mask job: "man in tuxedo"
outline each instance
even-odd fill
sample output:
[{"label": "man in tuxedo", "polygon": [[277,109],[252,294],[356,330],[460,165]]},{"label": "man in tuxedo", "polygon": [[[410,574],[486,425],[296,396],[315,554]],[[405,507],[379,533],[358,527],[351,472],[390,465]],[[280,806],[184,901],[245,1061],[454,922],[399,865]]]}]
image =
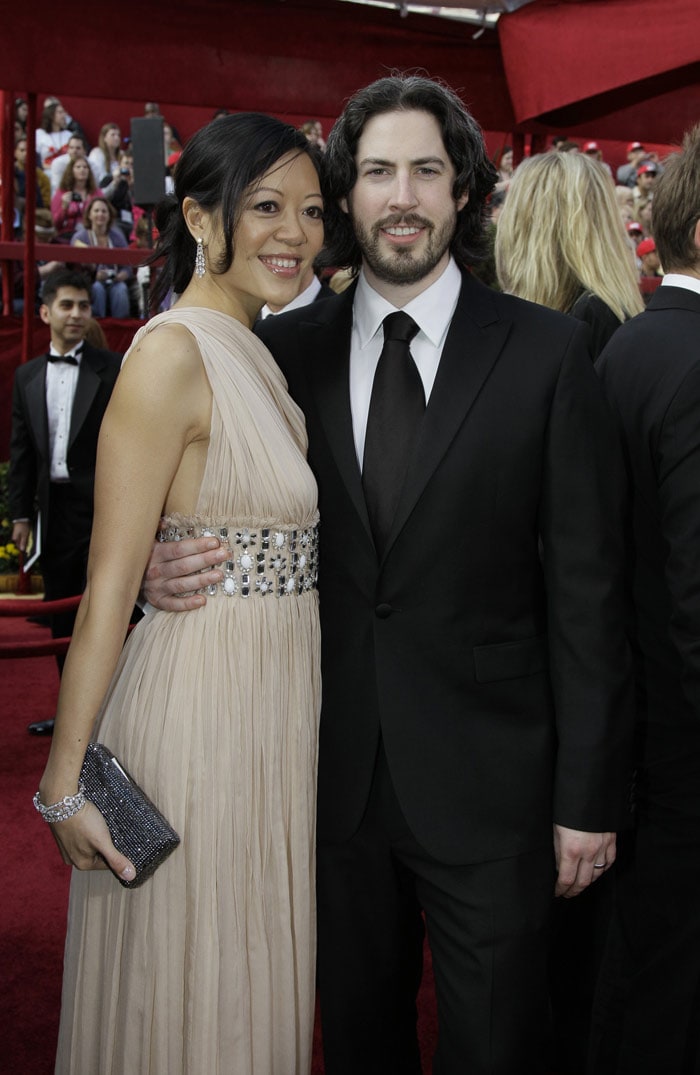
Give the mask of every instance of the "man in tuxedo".
[{"label": "man in tuxedo", "polygon": [[[97,444],[101,422],[120,369],[121,355],[94,348],[84,340],[91,313],[89,282],[78,272],[62,269],[48,276],[44,284],[40,317],[51,329],[50,351],[17,368],[14,380],[9,479],[9,504],[13,525],[12,541],[24,552],[31,531],[40,528],[41,564],[47,601],[83,593],[93,513],[93,492]],[[52,615],[52,637],[71,636],[75,612]],[[41,721],[28,727],[33,734],[51,734],[54,721]],[[59,672],[65,658],[58,656]]]},{"label": "man in tuxedo", "polygon": [[[420,1071],[415,1002],[421,971],[424,914],[435,974],[440,1036],[433,1070],[441,1075],[510,1075],[547,1071],[546,933],[553,892],[574,897],[612,865],[624,794],[630,720],[629,659],[624,633],[621,512],[623,473],[615,431],[589,358],[585,325],[551,311],[489,290],[464,270],[483,250],[485,201],[496,179],[478,126],[453,91],[427,78],[383,78],[353,96],[328,138],[324,194],[329,264],[354,266],[358,283],[333,299],[264,321],[256,330],[275,356],[307,418],[309,459],[319,483],[323,701],[318,784],[318,911],[319,977],[326,1071],[331,1075],[411,1075]],[[192,608],[204,599],[172,595],[218,577],[172,578],[217,561],[202,541],[160,546],[148,572],[146,596],[162,608]]]},{"label": "man in tuxedo", "polygon": [[630,565],[636,647],[637,711],[635,801],[636,826],[621,844],[613,924],[594,1009],[590,1075],[696,1075],[700,1070],[700,653],[700,245],[700,125],[686,136],[682,151],[669,157],[654,194],[654,236],[666,274],[642,314],[618,330],[599,358],[599,374],[620,425],[630,478],[633,549]]}]

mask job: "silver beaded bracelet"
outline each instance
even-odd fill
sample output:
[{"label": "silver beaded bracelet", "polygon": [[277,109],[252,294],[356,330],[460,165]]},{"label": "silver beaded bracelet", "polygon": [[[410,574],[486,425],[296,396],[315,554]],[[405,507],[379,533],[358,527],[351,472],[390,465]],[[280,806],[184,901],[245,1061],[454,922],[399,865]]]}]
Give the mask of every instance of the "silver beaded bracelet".
[{"label": "silver beaded bracelet", "polygon": [[82,809],[87,801],[84,784],[80,780],[77,794],[65,797],[58,802],[48,806],[41,803],[38,790],[33,799],[33,803],[36,809],[47,823],[51,824],[63,821],[71,817]]}]

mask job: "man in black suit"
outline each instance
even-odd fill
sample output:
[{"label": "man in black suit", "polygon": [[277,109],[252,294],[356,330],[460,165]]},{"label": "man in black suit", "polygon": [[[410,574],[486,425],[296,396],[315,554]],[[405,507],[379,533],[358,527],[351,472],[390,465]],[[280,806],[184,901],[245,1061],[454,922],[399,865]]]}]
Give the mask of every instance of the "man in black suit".
[{"label": "man in black suit", "polygon": [[[331,1075],[411,1075],[420,1071],[415,1000],[420,979],[424,912],[435,972],[440,1032],[434,1070],[442,1075],[513,1075],[547,1070],[546,932],[553,891],[574,897],[612,864],[624,796],[630,708],[622,578],[622,466],[615,431],[589,358],[586,327],[567,317],[495,292],[461,271],[482,248],[484,203],[495,181],[481,132],[456,95],[430,79],[392,76],[354,95],[328,138],[325,201],[329,263],[361,269],[357,285],[331,300],[263,322],[257,330],[285,372],[291,393],[305,412],[322,522],[320,579],[323,689],[318,790],[318,909],[319,977],[326,1071]],[[199,599],[167,596],[206,582],[165,577],[213,562],[216,554],[189,557],[204,545],[185,542],[176,551],[161,545],[145,592],[159,607],[193,608]]]},{"label": "man in black suit", "polygon": [[[121,355],[92,347],[84,338],[91,315],[89,284],[80,273],[61,269],[45,279],[40,317],[51,329],[50,351],[17,368],[14,381],[9,480],[9,505],[13,523],[13,542],[25,551],[31,530],[40,527],[41,563],[47,601],[77,595],[83,592],[93,513],[93,492],[97,443],[101,422],[120,368]],[[75,612],[52,615],[52,637],[68,637],[72,632]],[[28,727],[35,734],[51,734],[53,721],[42,721]],[[61,670],[63,656],[57,658]]]},{"label": "man in black suit", "polygon": [[700,1070],[700,648],[700,125],[685,138],[683,150],[669,158],[654,194],[654,237],[666,275],[643,313],[619,329],[598,360],[601,380],[619,421],[630,476],[632,533],[631,587],[634,598],[637,688],[635,830],[621,845],[613,927],[594,1012],[590,1075],[696,1075]]}]

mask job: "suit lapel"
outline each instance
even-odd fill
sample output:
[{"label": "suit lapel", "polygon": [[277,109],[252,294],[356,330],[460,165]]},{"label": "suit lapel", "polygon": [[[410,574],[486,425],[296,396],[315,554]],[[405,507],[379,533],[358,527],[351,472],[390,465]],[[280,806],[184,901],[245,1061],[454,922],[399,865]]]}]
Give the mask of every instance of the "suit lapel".
[{"label": "suit lapel", "polygon": [[101,383],[100,372],[103,368],[104,364],[98,353],[86,343],[84,347],[72,410],[69,440],[69,447],[73,444],[91,408]]},{"label": "suit lapel", "polygon": [[408,466],[407,476],[386,548],[388,553],[429,481],[463,423],[500,354],[510,331],[510,322],[499,316],[493,292],[464,275],[460,296],[444,346],[436,378],[415,448]]},{"label": "suit lapel", "polygon": [[321,318],[300,325],[302,353],[310,355],[310,381],[321,422],[332,454],[350,497],[370,538],[371,532],[354,442],[349,387],[349,363],[355,286],[342,293],[338,302],[330,301],[316,306]]},{"label": "suit lapel", "polygon": [[36,366],[26,384],[25,391],[27,410],[27,416],[33,428],[39,453],[43,458],[48,459],[49,453],[48,420],[46,397],[46,374],[47,360],[45,356],[36,360]]}]

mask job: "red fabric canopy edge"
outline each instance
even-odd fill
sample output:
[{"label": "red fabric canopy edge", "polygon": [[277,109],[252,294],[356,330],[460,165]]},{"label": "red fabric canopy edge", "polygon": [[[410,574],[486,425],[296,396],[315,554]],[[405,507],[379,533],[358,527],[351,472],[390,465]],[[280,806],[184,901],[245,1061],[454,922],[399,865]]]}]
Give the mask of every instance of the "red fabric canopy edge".
[{"label": "red fabric canopy edge", "polygon": [[572,103],[700,61],[700,3],[696,0],[673,0],[673,4],[650,0],[581,0],[575,3],[558,0],[535,0],[535,2],[499,19],[498,30],[506,76],[517,123],[552,112]]}]

